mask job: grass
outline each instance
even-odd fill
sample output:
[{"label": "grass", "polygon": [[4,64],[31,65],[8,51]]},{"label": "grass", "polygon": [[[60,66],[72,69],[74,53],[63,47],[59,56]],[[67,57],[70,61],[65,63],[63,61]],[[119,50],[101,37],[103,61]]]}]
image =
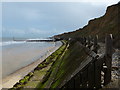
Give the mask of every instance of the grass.
[{"label": "grass", "polygon": [[71,76],[74,71],[78,68],[81,62],[87,58],[87,55],[85,51],[84,52],[84,48],[81,48],[79,44],[78,43],[75,43],[71,44],[68,48],[68,44],[66,47],[63,52],[61,56],[59,56],[55,62],[51,67],[45,76],[43,80],[37,87],[38,88],[58,88],[63,82],[67,77]]},{"label": "grass", "polygon": [[58,72],[56,76],[55,81],[51,86],[51,88],[56,88],[60,86],[60,83],[61,85],[63,81],[68,77],[72,75],[72,74],[76,69],[77,68],[78,68],[82,60],[84,60],[86,58],[86,54],[84,52],[82,48],[79,48],[81,47],[76,44],[75,44],[70,47],[69,48],[66,52],[64,57],[63,58],[63,62],[62,62]]},{"label": "grass", "polygon": [[56,75],[57,71],[57,68],[59,65],[61,61],[60,62],[60,58],[64,51],[67,45],[62,45],[64,46],[59,49],[58,53],[55,53],[60,55],[56,55],[57,57],[56,56],[56,61],[54,62],[52,66],[49,70],[44,77],[42,82],[40,82],[40,84],[36,87],[39,88],[45,88],[46,86],[46,88],[50,86],[50,84],[53,80],[55,78],[52,78]]}]

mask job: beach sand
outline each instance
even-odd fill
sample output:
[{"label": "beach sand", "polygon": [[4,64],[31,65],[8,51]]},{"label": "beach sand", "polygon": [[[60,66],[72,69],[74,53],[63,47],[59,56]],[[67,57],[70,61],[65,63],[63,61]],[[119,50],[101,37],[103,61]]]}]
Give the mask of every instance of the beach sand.
[{"label": "beach sand", "polygon": [[34,62],[18,70],[13,73],[2,79],[2,88],[12,88],[14,84],[15,84],[26,75],[33,70],[34,70],[35,67],[37,67],[37,65],[41,63],[43,61],[50,55],[59,48],[59,47],[63,44],[59,45],[55,47],[50,47],[47,53],[44,54],[41,58]]}]

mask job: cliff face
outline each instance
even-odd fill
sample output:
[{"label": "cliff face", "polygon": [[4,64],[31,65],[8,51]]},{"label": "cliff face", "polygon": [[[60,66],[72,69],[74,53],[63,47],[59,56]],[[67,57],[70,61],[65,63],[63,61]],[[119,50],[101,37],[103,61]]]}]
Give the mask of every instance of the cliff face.
[{"label": "cliff face", "polygon": [[72,38],[79,37],[83,36],[86,37],[90,35],[92,36],[97,35],[99,36],[99,40],[102,40],[103,42],[103,38],[104,38],[106,34],[113,34],[114,41],[119,40],[120,36],[119,38],[120,34],[120,27],[119,29],[120,25],[120,20],[119,22],[120,14],[120,3],[118,4],[116,4],[108,7],[104,16],[97,18],[94,19],[89,21],[88,23],[89,24],[85,26],[81,29],[71,32],[66,33],[59,35],[54,36],[56,37],[60,37],[66,39],[70,38],[68,37]]},{"label": "cliff face", "polygon": [[115,5],[108,7],[106,12],[105,15],[99,18],[92,20],[89,21],[88,25],[83,28],[84,32],[83,30],[83,34],[88,35],[99,35],[101,39],[102,36],[103,38],[105,34],[113,34],[113,36],[116,36],[118,33],[118,6],[119,8],[118,4],[116,5]]}]

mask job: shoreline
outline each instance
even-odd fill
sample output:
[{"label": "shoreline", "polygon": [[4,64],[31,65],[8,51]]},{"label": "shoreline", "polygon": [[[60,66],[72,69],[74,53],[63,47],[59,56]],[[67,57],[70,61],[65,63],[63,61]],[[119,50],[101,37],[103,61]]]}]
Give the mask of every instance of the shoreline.
[{"label": "shoreline", "polygon": [[13,73],[12,73],[6,77],[2,79],[2,88],[12,88],[13,86],[14,85],[21,79],[26,75],[33,70],[35,70],[33,69],[39,65],[37,64],[39,64],[43,61],[54,52],[63,44],[61,42],[61,44],[57,46],[51,47],[50,48],[42,57],[28,65],[19,69]]}]

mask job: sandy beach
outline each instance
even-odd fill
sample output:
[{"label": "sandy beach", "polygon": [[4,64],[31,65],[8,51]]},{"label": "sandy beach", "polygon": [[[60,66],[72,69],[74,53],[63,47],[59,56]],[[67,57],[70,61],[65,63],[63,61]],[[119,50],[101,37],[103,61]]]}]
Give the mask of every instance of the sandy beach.
[{"label": "sandy beach", "polygon": [[21,68],[21,69],[18,70],[13,73],[2,79],[2,88],[12,88],[12,86],[26,75],[33,70],[34,70],[35,67],[37,67],[37,65],[41,63],[43,61],[50,55],[59,48],[59,47],[63,44],[52,47],[49,47],[48,52],[47,50],[47,54],[46,52],[42,57],[41,55],[41,58],[26,66]]}]

